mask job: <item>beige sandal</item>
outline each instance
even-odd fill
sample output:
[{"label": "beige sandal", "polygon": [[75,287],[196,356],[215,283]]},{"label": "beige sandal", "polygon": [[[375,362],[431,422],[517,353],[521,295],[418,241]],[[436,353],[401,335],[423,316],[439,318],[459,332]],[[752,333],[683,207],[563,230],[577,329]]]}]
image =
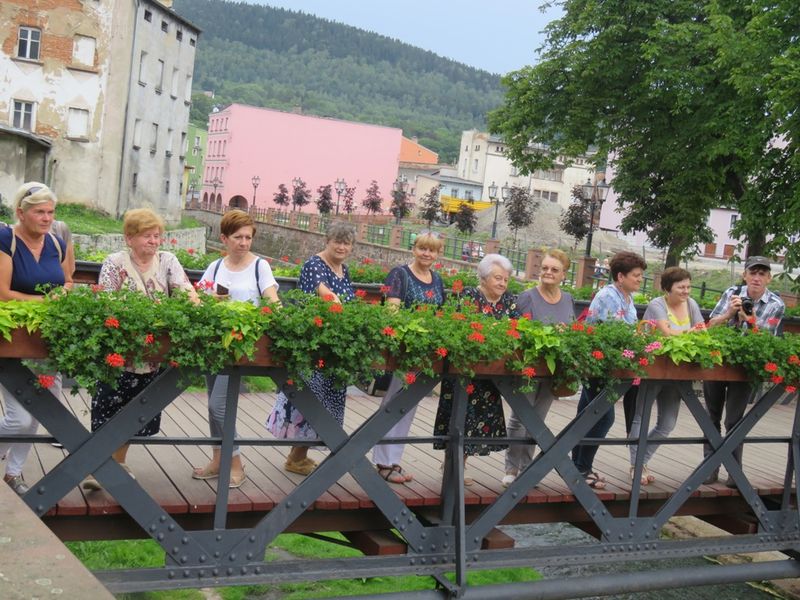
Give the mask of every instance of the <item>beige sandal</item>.
[{"label": "beige sandal", "polygon": [[318,465],[315,461],[307,457],[300,461],[293,461],[287,458],[284,467],[287,471],[305,476],[311,474]]}]

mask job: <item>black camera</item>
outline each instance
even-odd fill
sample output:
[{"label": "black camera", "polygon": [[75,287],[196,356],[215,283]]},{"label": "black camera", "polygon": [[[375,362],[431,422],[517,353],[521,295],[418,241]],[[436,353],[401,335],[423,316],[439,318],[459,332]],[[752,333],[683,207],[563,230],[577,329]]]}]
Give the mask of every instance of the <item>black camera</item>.
[{"label": "black camera", "polygon": [[739,285],[734,292],[735,295],[740,296],[742,301],[741,308],[744,313],[748,316],[752,316],[754,311],[754,304],[752,299],[746,296],[741,297],[743,286]]}]

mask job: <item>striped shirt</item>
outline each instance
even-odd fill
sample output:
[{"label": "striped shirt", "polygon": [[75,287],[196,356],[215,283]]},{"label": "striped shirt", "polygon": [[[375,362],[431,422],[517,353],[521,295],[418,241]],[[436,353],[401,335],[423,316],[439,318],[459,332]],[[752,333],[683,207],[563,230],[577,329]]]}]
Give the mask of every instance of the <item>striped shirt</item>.
[{"label": "striped shirt", "polygon": [[[776,294],[767,288],[759,300],[754,301],[754,315],[756,318],[756,324],[759,329],[769,331],[772,335],[776,335],[785,310],[785,305],[781,298]],[[732,286],[725,291],[710,315],[710,319],[723,314],[728,310],[728,306],[731,297],[740,286]],[[728,322],[729,326],[735,327],[739,325],[738,315],[734,315]]]}]

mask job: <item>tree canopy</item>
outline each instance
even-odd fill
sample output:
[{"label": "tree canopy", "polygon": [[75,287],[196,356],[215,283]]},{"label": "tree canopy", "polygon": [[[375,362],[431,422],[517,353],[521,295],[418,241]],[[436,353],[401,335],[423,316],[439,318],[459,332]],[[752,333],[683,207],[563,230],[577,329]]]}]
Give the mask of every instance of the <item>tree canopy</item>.
[{"label": "tree canopy", "polygon": [[455,215],[454,220],[457,229],[464,234],[471,234],[475,229],[477,222],[477,218],[474,207],[470,204],[465,202],[461,202]]},{"label": "tree canopy", "polygon": [[375,214],[383,212],[382,207],[383,198],[382,197],[379,190],[379,186],[376,180],[372,180],[370,185],[366,191],[366,195],[362,201],[362,206],[367,209],[367,214]]},{"label": "tree canopy", "polygon": [[[796,151],[800,89],[798,50],[794,41],[800,28],[800,12],[788,0],[766,3],[760,0],[610,0],[602,3],[563,0],[564,16],[549,25],[540,63],[507,75],[502,81],[507,88],[505,104],[489,115],[490,130],[505,137],[509,158],[525,173],[552,165],[558,156],[579,156],[596,148],[599,164],[609,157],[624,232],[643,230],[656,246],[667,249],[668,265],[694,252],[696,244],[711,240],[711,232],[706,224],[711,207],[733,207],[743,214],[737,229],[748,241],[750,254],[764,251],[768,233],[796,231],[800,228],[798,160]],[[787,175],[787,169],[795,174],[782,187],[769,184],[780,174]],[[768,199],[774,220],[764,219],[764,199]],[[790,225],[776,226],[781,214]],[[778,237],[771,247],[777,251]]]},{"label": "tree canopy", "polygon": [[419,217],[427,221],[428,227],[431,227],[432,223],[439,218],[441,211],[440,190],[440,186],[436,185],[429,191],[420,198],[419,207]]}]

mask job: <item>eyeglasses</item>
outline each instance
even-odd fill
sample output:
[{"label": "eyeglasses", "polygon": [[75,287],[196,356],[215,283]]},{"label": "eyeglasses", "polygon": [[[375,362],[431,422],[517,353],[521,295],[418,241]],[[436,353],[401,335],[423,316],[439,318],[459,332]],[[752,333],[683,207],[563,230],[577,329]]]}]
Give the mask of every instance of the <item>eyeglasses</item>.
[{"label": "eyeglasses", "polygon": [[562,271],[563,270],[559,267],[551,267],[544,266],[540,267],[540,272],[550,272],[557,273]]}]

